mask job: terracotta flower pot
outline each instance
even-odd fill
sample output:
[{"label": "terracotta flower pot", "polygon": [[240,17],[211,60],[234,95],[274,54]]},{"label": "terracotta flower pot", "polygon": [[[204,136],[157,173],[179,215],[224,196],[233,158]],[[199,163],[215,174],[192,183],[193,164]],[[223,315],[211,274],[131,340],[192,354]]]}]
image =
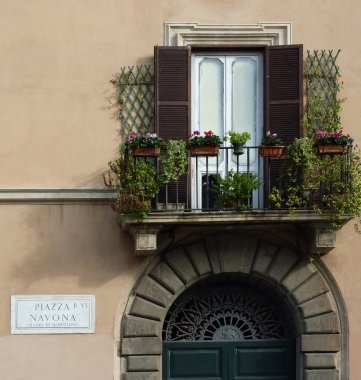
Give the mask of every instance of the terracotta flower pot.
[{"label": "terracotta flower pot", "polygon": [[262,145],[259,148],[259,152],[262,157],[275,157],[279,158],[282,154],[283,152],[284,146],[280,146]]},{"label": "terracotta flower pot", "polygon": [[160,156],[160,147],[134,147],[132,150],[132,152],[133,156],[138,157],[156,157]]},{"label": "terracotta flower pot", "polygon": [[319,154],[324,155],[342,154],[347,152],[348,148],[348,145],[332,144],[317,144],[317,149]]},{"label": "terracotta flower pot", "polygon": [[191,156],[217,156],[219,153],[219,145],[215,146],[208,145],[200,146],[196,146],[194,145],[189,147],[190,152]]}]

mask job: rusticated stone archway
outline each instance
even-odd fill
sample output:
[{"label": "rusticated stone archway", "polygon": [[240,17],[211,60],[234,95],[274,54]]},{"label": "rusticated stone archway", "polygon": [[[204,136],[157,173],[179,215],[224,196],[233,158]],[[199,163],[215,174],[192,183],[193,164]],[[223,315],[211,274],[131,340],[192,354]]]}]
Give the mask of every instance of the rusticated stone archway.
[{"label": "rusticated stone archway", "polygon": [[250,232],[223,232],[217,234],[198,236],[178,244],[155,258],[134,287],[121,322],[120,353],[123,358],[123,375],[126,380],[140,380],[161,379],[162,341],[162,325],[169,309],[177,297],[197,282],[212,276],[230,273],[247,276],[251,279],[259,279],[280,294],[294,316],[297,341],[297,380],[348,380],[348,331],[347,316],[343,300],[336,283],[321,261],[317,260],[312,263],[293,248],[285,243],[273,242]]}]

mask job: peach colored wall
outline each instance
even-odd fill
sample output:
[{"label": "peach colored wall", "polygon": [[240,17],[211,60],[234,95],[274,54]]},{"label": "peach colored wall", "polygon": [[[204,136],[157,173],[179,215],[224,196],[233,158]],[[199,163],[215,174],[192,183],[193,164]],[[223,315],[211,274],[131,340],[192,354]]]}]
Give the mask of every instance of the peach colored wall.
[{"label": "peach colored wall", "polygon": [[359,3],[355,0],[349,0],[345,3],[333,1],[235,0],[131,0],[109,0],[105,2],[94,0],[63,1],[47,0],[1,0],[0,25],[0,93],[2,137],[0,141],[0,159],[8,164],[0,167],[0,187],[56,187],[101,185],[100,175],[109,159],[115,155],[117,148],[117,121],[112,118],[114,109],[109,109],[109,99],[114,91],[109,81],[122,65],[151,62],[154,44],[163,44],[163,21],[182,21],[203,23],[256,23],[260,21],[289,21],[293,23],[293,43],[304,43],[306,49],[323,48],[341,48],[343,52],[340,59],[348,100],[345,106],[344,123],[360,138],[361,133],[353,122],[358,113],[360,77],[358,71],[361,53],[355,46],[361,28],[358,17]]},{"label": "peach colored wall", "polygon": [[[305,49],[343,49],[340,59],[347,101],[344,106],[343,125],[361,142],[361,130],[358,125],[360,97],[360,74],[361,51],[357,46],[361,28],[359,16],[361,6],[358,1],[272,0],[61,0],[0,0],[0,128],[0,188],[94,187],[102,185],[100,175],[106,168],[106,163],[116,155],[118,143],[118,123],[108,105],[114,90],[109,82],[120,66],[152,62],[153,45],[163,44],[163,21],[196,22],[203,24],[248,24],[262,21],[293,22],[293,43],[303,43]],[[33,205],[0,205],[1,264],[0,269],[0,378],[9,380],[20,379],[112,379],[114,370],[114,334],[117,312],[124,290],[142,261],[132,257],[129,236],[121,234],[112,212],[107,206],[73,205],[55,206]],[[96,334],[80,336],[10,336],[10,294],[52,294],[95,294],[97,302]],[[338,235],[338,247],[324,259],[339,283],[347,304],[350,321],[351,380],[361,379],[361,283],[359,275],[361,241],[348,224]]]},{"label": "peach colored wall", "polygon": [[[130,279],[141,262],[131,252],[131,242],[129,236],[121,233],[115,221],[115,215],[109,206],[71,205],[0,205],[1,255],[0,282],[0,380],[27,379],[112,379],[114,371],[114,339],[118,309]],[[10,296],[23,294],[94,294],[96,298],[96,333],[87,335],[46,335],[10,336]]]}]

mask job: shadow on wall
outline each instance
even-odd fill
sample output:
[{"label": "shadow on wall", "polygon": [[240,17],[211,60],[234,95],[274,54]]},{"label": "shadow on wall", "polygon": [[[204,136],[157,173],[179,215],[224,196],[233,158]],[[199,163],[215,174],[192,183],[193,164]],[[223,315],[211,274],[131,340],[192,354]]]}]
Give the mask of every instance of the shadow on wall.
[{"label": "shadow on wall", "polygon": [[[78,286],[93,288],[106,283],[117,277],[130,273],[140,261],[132,253],[132,243],[130,237],[122,232],[116,222],[116,215],[107,204],[91,205],[69,204],[65,205],[19,205],[11,207],[20,207],[19,218],[16,222],[18,230],[25,232],[19,243],[23,252],[15,253],[18,257],[9,275],[13,279],[18,279],[26,291],[27,287],[36,282],[50,278],[49,289],[57,288],[56,284],[58,279],[61,283],[60,288],[62,292],[66,291],[67,283],[63,278],[69,278],[69,287],[73,286],[75,281]],[[72,277],[77,278],[73,282]],[[15,242],[15,247],[19,244]]]}]

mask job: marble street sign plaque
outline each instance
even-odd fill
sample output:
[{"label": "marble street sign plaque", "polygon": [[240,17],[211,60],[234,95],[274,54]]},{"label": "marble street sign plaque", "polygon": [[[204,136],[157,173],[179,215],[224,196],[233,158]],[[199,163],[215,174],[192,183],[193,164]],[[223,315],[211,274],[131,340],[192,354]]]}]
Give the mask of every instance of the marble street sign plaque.
[{"label": "marble street sign plaque", "polygon": [[11,298],[11,334],[60,334],[95,333],[95,296],[91,295],[32,295],[28,296],[14,295]]}]

